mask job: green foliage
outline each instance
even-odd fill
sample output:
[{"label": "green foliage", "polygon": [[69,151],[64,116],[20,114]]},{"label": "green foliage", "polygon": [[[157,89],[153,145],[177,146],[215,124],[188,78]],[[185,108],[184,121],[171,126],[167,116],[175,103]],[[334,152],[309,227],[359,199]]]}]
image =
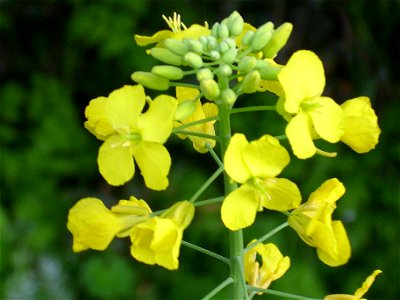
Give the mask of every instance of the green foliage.
[{"label": "green foliage", "polygon": [[[71,237],[65,226],[68,209],[79,199],[88,195],[98,196],[112,203],[133,193],[148,200],[154,209],[164,208],[168,198],[187,199],[212,172],[215,163],[207,157],[189,152],[191,142],[174,140],[167,145],[173,157],[186,157],[172,166],[170,179],[173,184],[165,193],[147,194],[139,177],[123,188],[110,189],[98,173],[96,159],[99,144],[83,127],[84,116],[83,111],[89,100],[131,82],[130,75],[135,70],[149,70],[153,62],[145,52],[134,44],[133,33],[149,34],[166,27],[160,14],[171,15],[175,9],[182,15],[186,24],[207,21],[211,24],[235,8],[256,25],[268,18],[278,24],[287,21],[294,23],[292,36],[277,62],[285,62],[293,50],[307,48],[318,53],[326,65],[329,96],[343,101],[361,94],[371,97],[382,129],[381,141],[376,150],[366,155],[356,155],[341,145],[332,145],[341,158],[333,159],[317,157],[305,162],[297,162],[281,176],[292,179],[301,186],[304,200],[325,179],[337,176],[348,188],[340,203],[336,218],[344,221],[353,247],[351,263],[339,268],[328,268],[319,264],[314,250],[303,245],[296,235],[287,228],[283,235],[278,235],[273,239],[292,260],[292,266],[287,275],[272,284],[271,288],[317,297],[324,293],[341,292],[351,294],[374,268],[381,268],[383,272],[368,294],[368,299],[399,299],[399,263],[399,191],[398,187],[400,150],[398,117],[400,92],[396,80],[400,68],[397,56],[400,50],[397,39],[400,22],[398,1],[311,1],[304,5],[298,2],[272,1],[224,1],[218,4],[214,1],[61,1],[1,1],[0,6],[0,33],[2,52],[0,59],[0,162],[1,166],[0,205],[0,299],[95,299],[182,299],[192,292],[198,299],[224,279],[226,265],[185,247],[181,247],[180,270],[172,272],[139,264],[117,242],[105,253],[88,252],[80,255],[72,254]],[[227,256],[226,232],[215,230],[220,226],[219,210],[217,206],[198,209],[193,223],[185,233],[184,239]],[[266,119],[271,116],[267,111],[233,119],[233,129],[246,128],[255,135],[248,138],[257,139],[266,127],[279,136],[283,129]],[[255,227],[244,231],[245,242],[263,234],[283,221],[280,214],[259,214]],[[220,187],[214,186],[203,197],[220,196]],[[274,100],[251,96],[248,101],[271,104]],[[195,175],[190,175],[200,159],[203,166]],[[254,121],[265,117],[265,125]],[[217,298],[226,298],[222,292]],[[199,218],[208,222],[196,222]]]}]

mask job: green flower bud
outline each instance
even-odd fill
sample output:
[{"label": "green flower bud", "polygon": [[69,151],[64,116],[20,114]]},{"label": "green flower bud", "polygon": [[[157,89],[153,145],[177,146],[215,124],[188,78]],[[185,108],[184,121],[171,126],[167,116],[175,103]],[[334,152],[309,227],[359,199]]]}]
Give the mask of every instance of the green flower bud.
[{"label": "green flower bud", "polygon": [[261,79],[266,80],[278,80],[277,77],[278,73],[281,71],[282,67],[270,65],[269,66],[261,68],[259,70],[261,77]]},{"label": "green flower bud", "polygon": [[229,33],[228,26],[225,24],[220,24],[218,27],[218,35],[220,39],[224,39],[228,37],[229,37]]},{"label": "green flower bud", "polygon": [[218,37],[218,31],[219,23],[217,22],[214,24],[213,25],[211,29],[211,36],[217,39],[218,39],[219,35]]},{"label": "green flower bud", "polygon": [[205,79],[201,81],[200,82],[200,88],[204,96],[207,100],[213,101],[217,100],[220,94],[220,90],[218,85],[216,81],[212,79]]},{"label": "green flower bud", "polygon": [[252,41],[254,37],[255,33],[252,31],[247,31],[245,35],[242,38],[242,44],[243,46],[250,45],[250,44]]},{"label": "green flower bud", "polygon": [[166,90],[169,88],[169,80],[152,73],[148,72],[136,71],[138,72],[134,72],[131,76],[132,80],[148,88],[161,91]]},{"label": "green flower bud", "polygon": [[223,103],[225,103],[231,106],[233,105],[237,98],[237,96],[235,92],[231,89],[226,89],[221,92],[221,96],[220,97]]},{"label": "green flower bud", "polygon": [[228,17],[227,24],[230,35],[235,37],[241,34],[243,30],[244,26],[244,21],[241,15],[236,11],[235,11]]},{"label": "green flower bud", "polygon": [[213,79],[214,76],[212,72],[208,68],[204,68],[197,71],[196,76],[198,81],[201,82],[202,80],[209,79]]},{"label": "green flower bud", "polygon": [[156,59],[168,64],[178,66],[182,64],[182,57],[175,54],[169,50],[165,48],[155,47],[150,50],[150,55],[152,56]]},{"label": "green flower bud", "polygon": [[166,66],[154,66],[151,71],[152,73],[162,77],[166,78],[170,80],[178,80],[182,79],[184,75],[182,69],[179,68],[174,66],[164,65]]},{"label": "green flower bud", "polygon": [[224,64],[222,65],[218,68],[216,72],[222,75],[227,77],[228,76],[232,75],[232,68],[228,65]]},{"label": "green flower bud", "polygon": [[255,70],[253,70],[245,76],[242,82],[241,86],[241,90],[245,93],[253,93],[257,91],[261,78],[259,71]]},{"label": "green flower bud", "polygon": [[249,72],[255,68],[257,63],[257,59],[253,56],[244,56],[240,61],[238,65],[239,71],[241,74],[245,74]]},{"label": "green flower bud", "polygon": [[224,63],[228,64],[232,64],[235,60],[237,56],[237,52],[238,52],[237,48],[232,48],[230,49],[222,55],[221,61]]},{"label": "green flower bud", "polygon": [[189,50],[186,44],[182,41],[177,40],[172,38],[168,38],[164,40],[163,41],[164,46],[172,52],[180,56],[182,56],[186,54]]},{"label": "green flower bud", "polygon": [[286,43],[290,35],[293,28],[293,25],[290,23],[284,23],[276,29],[272,35],[270,40],[262,50],[263,54],[265,58],[273,58],[283,47]]},{"label": "green flower bud", "polygon": [[174,119],[179,121],[184,119],[192,115],[196,108],[196,103],[197,101],[188,100],[180,103],[179,104],[175,112]]},{"label": "green flower bud", "polygon": [[274,26],[272,22],[267,22],[267,23],[263,25],[258,28],[254,35],[254,37],[251,43],[251,47],[254,52],[260,51],[267,44],[271,37],[273,32],[273,28]]},{"label": "green flower bud", "polygon": [[184,57],[184,61],[190,66],[195,69],[196,69],[200,68],[203,64],[203,62],[201,56],[193,52],[187,52]]},{"label": "green flower bud", "polygon": [[208,40],[207,46],[208,50],[213,50],[217,49],[218,45],[218,43],[215,37],[211,36],[210,37],[209,35]]},{"label": "green flower bud", "polygon": [[219,48],[221,53],[225,53],[226,52],[231,48],[228,43],[224,40],[220,43]]},{"label": "green flower bud", "polygon": [[220,54],[217,50],[213,50],[211,51],[210,52],[210,57],[212,60],[216,60],[220,59],[221,55]]},{"label": "green flower bud", "polygon": [[190,50],[198,54],[201,54],[203,50],[203,43],[198,40],[193,40],[189,39],[191,40],[187,40],[187,43]]}]

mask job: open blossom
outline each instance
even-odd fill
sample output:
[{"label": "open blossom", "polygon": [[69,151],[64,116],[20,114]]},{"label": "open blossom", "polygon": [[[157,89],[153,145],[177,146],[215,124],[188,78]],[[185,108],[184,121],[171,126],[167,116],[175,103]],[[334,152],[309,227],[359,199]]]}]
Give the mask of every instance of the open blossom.
[{"label": "open blossom", "polygon": [[283,107],[284,111],[293,116],[286,127],[286,134],[292,147],[294,154],[301,159],[309,158],[316,153],[316,148],[312,139],[319,137],[331,143],[337,143],[343,134],[344,113],[340,106],[331,98],[321,96],[325,85],[325,77],[322,63],[316,54],[307,50],[301,50],[294,53],[287,63],[278,74],[278,78],[284,93],[284,100]]},{"label": "open blossom", "polygon": [[377,275],[378,277],[378,275],[383,272],[380,270],[376,270],[370,275],[369,275],[363,283],[362,286],[355,291],[354,295],[342,294],[335,294],[329,295],[324,297],[324,300],[366,300],[365,298],[361,298],[369,289],[373,283]]},{"label": "open blossom", "polygon": [[120,200],[118,204],[110,209],[105,206],[102,201],[96,198],[84,198],[79,201],[69,210],[67,227],[73,236],[73,251],[78,252],[89,249],[100,250],[106,249],[116,235],[121,237],[135,225],[147,219],[150,215],[151,211],[147,204],[142,200],[131,197],[130,200]]},{"label": "open blossom", "polygon": [[337,266],[345,264],[349,259],[351,255],[351,247],[344,227],[341,221],[333,221],[332,216],[333,212],[336,207],[336,201],[345,193],[345,189],[342,183],[335,178],[326,181],[316,190],[310,196],[307,202],[301,205],[290,214],[288,221],[290,226],[295,230],[305,243],[312,247],[316,247],[318,256],[321,261],[330,266]]},{"label": "open blossom", "polygon": [[226,227],[232,230],[248,227],[254,222],[257,211],[261,210],[265,208],[273,210],[284,211],[298,207],[301,201],[301,195],[295,183],[283,178],[276,178],[290,161],[289,155],[285,148],[281,146],[277,139],[269,135],[264,135],[259,139],[249,143],[243,134],[235,134],[232,138],[225,154],[224,161],[225,170],[232,180],[242,184],[239,188],[230,193],[225,199],[222,205],[221,212],[222,219]]},{"label": "open blossom", "polygon": [[[270,286],[271,282],[278,279],[284,275],[290,266],[290,258],[287,256],[284,257],[276,246],[272,243],[264,244],[260,243],[252,248],[244,254],[244,273],[245,279],[250,286],[266,289]],[[257,255],[261,256],[262,264],[257,261]],[[255,240],[248,244],[250,245],[255,242]],[[262,294],[261,292],[257,294]]]},{"label": "open blossom", "polygon": [[146,102],[146,97],[142,85],[126,86],[114,91],[107,97],[101,97],[91,100],[85,111],[86,118],[85,127],[98,138],[104,141],[99,150],[98,157],[99,171],[110,185],[121,185],[133,178],[135,171],[134,158],[141,171],[147,187],[156,190],[164,190],[168,185],[168,175],[171,163],[171,159],[167,150],[163,145],[171,133],[173,124],[172,120],[177,104],[176,98],[166,95],[161,95],[149,102],[149,107],[146,112],[142,113]]},{"label": "open blossom", "polygon": [[157,264],[171,270],[177,269],[179,265],[178,257],[184,229],[189,225],[194,215],[194,207],[189,201],[179,201],[159,217],[157,216],[150,219],[135,226],[130,233],[130,238],[132,243],[131,248],[131,255],[139,261],[152,265]]},{"label": "open blossom", "polygon": [[[177,126],[201,120],[207,118],[212,117],[216,117],[218,114],[218,107],[213,103],[208,103],[202,104],[198,98],[199,94],[199,90],[193,88],[181,87],[176,87],[176,96],[179,103],[181,104],[187,101],[193,101],[194,108],[193,112],[181,120],[175,122],[176,127]],[[216,145],[216,140],[207,138],[190,135],[179,134],[179,137],[184,138],[188,137],[192,141],[194,149],[200,153],[206,153],[208,150],[205,144],[207,144],[212,148]],[[215,136],[214,122],[215,124],[216,120],[215,120],[210,121],[198,124],[185,128],[184,130],[196,133],[200,133]]]}]

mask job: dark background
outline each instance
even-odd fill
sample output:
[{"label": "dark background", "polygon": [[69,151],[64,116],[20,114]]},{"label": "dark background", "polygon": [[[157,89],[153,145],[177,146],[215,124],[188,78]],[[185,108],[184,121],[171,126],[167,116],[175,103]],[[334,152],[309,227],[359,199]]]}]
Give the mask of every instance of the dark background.
[{"label": "dark background", "polygon": [[[285,276],[271,285],[272,289],[313,297],[321,297],[329,293],[352,293],[376,267],[383,271],[367,295],[369,299],[400,299],[399,286],[399,71],[400,1],[199,1],[77,1],[13,1],[1,0],[0,5],[0,93],[1,181],[0,234],[1,248],[0,275],[1,299],[200,299],[228,275],[228,266],[185,247],[181,248],[180,269],[173,272],[139,263],[130,257],[128,240],[117,240],[104,252],[88,251],[78,254],[71,253],[72,238],[66,227],[68,209],[81,198],[88,196],[101,197],[109,206],[132,194],[148,201],[154,210],[167,207],[177,200],[186,199],[214,172],[215,164],[209,156],[193,153],[191,143],[173,138],[167,144],[173,159],[169,188],[164,192],[150,192],[145,189],[139,175],[125,187],[113,188],[108,186],[98,173],[96,159],[100,142],[84,129],[84,109],[90,100],[131,82],[130,75],[135,70],[148,70],[154,63],[133,40],[134,33],[150,35],[166,27],[161,15],[171,16],[174,11],[180,13],[186,25],[207,21],[211,25],[238,9],[246,21],[257,27],[270,20],[277,26],[286,21],[293,23],[294,29],[287,45],[277,58],[278,62],[285,63],[292,53],[299,49],[308,49],[318,53],[324,64],[327,80],[324,94],[340,102],[362,95],[369,96],[377,113],[382,131],[378,148],[367,154],[359,155],[340,144],[332,146],[340,155],[334,159],[315,157],[306,161],[293,160],[281,176],[293,180],[300,186],[304,199],[327,178],[338,177],[348,189],[333,217],[344,222],[352,244],[352,258],[347,265],[331,269],[318,261],[315,251],[304,244],[291,229],[287,229],[272,238],[284,254],[291,256],[292,266]],[[218,206],[197,209],[193,224],[185,232],[185,240],[228,256],[227,230],[221,225]],[[233,130],[248,133],[251,140],[267,132],[282,134],[281,119],[269,113],[235,115]],[[265,212],[258,214],[256,225],[244,231],[245,243],[262,235],[286,220],[283,215]],[[202,198],[220,196],[221,188],[215,184]],[[266,102],[265,94],[249,96],[252,105]],[[266,123],[254,122],[254,118],[263,118]],[[260,299],[278,299],[264,294]]]}]

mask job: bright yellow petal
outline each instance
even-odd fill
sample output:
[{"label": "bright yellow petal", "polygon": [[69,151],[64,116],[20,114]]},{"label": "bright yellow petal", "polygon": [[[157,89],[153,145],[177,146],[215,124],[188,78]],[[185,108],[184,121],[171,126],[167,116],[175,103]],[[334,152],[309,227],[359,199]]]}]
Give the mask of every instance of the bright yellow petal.
[{"label": "bright yellow petal", "polygon": [[135,35],[134,38],[138,46],[148,46],[146,45],[157,43],[162,40],[170,37],[171,36],[173,32],[170,30],[163,30],[157,32],[153,35],[151,36],[147,36]]},{"label": "bright yellow petal", "polygon": [[169,154],[167,149],[162,145],[158,143],[142,141],[133,147],[133,154],[136,161],[138,165],[147,187],[154,190],[162,190],[166,189],[169,183],[167,176],[169,172],[171,164],[171,158]]},{"label": "bright yellow petal", "polygon": [[134,227],[133,228],[130,234],[131,246],[131,254],[135,259],[139,261],[147,264],[154,265],[156,261],[154,251],[150,247],[152,241],[154,236],[154,230],[156,226],[156,221],[154,217],[145,222],[143,222]]},{"label": "bright yellow petal", "polygon": [[129,86],[127,85],[123,87],[114,91],[109,95],[108,100],[106,104],[106,110],[109,122],[113,127],[116,130],[120,132],[128,133],[130,128],[132,128],[135,124],[135,120],[140,114],[143,109],[145,102],[145,96],[144,89],[141,85]]},{"label": "bright yellow petal", "polygon": [[285,211],[290,210],[296,208],[300,205],[301,201],[301,195],[299,190],[296,184],[287,179],[281,178],[275,178],[271,179],[268,179],[263,182],[263,186],[265,189],[265,193],[260,193],[261,205],[268,209],[280,211]]},{"label": "bright yellow petal", "polygon": [[109,210],[105,207],[102,201],[96,198],[85,198],[78,201],[69,211],[67,227],[72,234],[74,239],[73,246],[73,251],[78,252],[90,248],[96,250],[103,250],[108,247],[115,235],[120,229],[120,223],[118,218]]},{"label": "bright yellow petal", "polygon": [[183,40],[184,38],[197,39],[201,37],[202,36],[209,36],[211,31],[211,30],[204,26],[196,24],[193,24],[188,28],[184,30],[173,32],[173,33],[171,37],[178,40]]},{"label": "bright yellow petal", "polygon": [[269,178],[273,178],[280,174],[284,168],[289,163],[290,159],[288,152],[284,147],[280,145],[279,140],[269,135],[264,135],[259,139],[251,142],[243,148],[242,157],[252,176],[252,177]]},{"label": "bright yellow petal", "polygon": [[298,113],[300,104],[302,101],[316,97],[322,94],[325,84],[325,80],[324,69],[321,61],[316,54],[311,51],[305,50],[301,50],[294,53],[278,75],[279,82],[280,82],[284,91],[286,100],[285,105],[285,110],[290,113]]},{"label": "bright yellow petal", "polygon": [[359,298],[361,298],[369,289],[375,280],[376,276],[377,276],[383,272],[380,270],[375,270],[372,274],[368,276],[359,289],[357,289],[354,295]]},{"label": "bright yellow petal", "polygon": [[286,134],[290,143],[294,153],[298,158],[303,159],[309,158],[313,156],[316,152],[316,148],[313,142],[311,134],[312,127],[311,126],[311,121],[307,114],[301,112],[294,117],[288,124],[286,128]]},{"label": "bright yellow petal", "polygon": [[341,140],[355,151],[358,153],[365,153],[375,148],[378,142],[381,131],[378,125],[377,117],[374,111],[371,107],[370,101],[368,97],[359,97],[354,99],[348,100],[341,105],[344,112],[344,133]]},{"label": "bright yellow petal", "polygon": [[198,89],[179,86],[177,87],[176,88],[176,97],[179,103],[190,100],[196,100],[200,92]]},{"label": "bright yellow petal", "polygon": [[107,139],[100,147],[97,159],[100,173],[109,184],[116,186],[122,185],[128,181],[133,177],[134,173],[134,164],[130,147],[130,143],[126,141],[123,137],[118,135],[114,135]]},{"label": "bright yellow petal", "polygon": [[225,199],[222,205],[221,210],[221,217],[223,222],[225,226],[231,230],[236,230],[244,228],[249,226],[253,224],[257,211],[259,207],[259,201],[256,193],[253,188],[248,188],[245,184],[239,188],[240,189],[235,190],[228,195]]},{"label": "bright yellow petal", "polygon": [[87,120],[84,124],[85,128],[87,129],[99,139],[104,140],[111,135],[115,133],[115,131],[109,121],[106,111],[106,102],[109,100],[105,97],[98,97],[98,98],[91,100],[85,110],[85,116]]},{"label": "bright yellow petal", "polygon": [[319,136],[323,139],[332,143],[338,142],[343,133],[344,117],[343,112],[341,108],[333,99],[326,97],[319,97],[312,101],[310,105],[315,106],[315,108],[309,110],[308,113],[312,120],[315,129]]},{"label": "bright yellow petal", "polygon": [[310,195],[308,202],[311,203],[326,202],[330,204],[334,208],[336,207],[335,202],[343,196],[345,192],[345,188],[342,182],[335,178],[332,178],[327,180]]},{"label": "bright yellow petal", "polygon": [[234,180],[239,183],[243,183],[252,177],[251,173],[243,159],[242,155],[244,148],[249,144],[245,136],[245,135],[237,133],[232,136],[224,157],[224,164],[225,170],[230,177]]},{"label": "bright yellow petal", "polygon": [[259,84],[259,86],[258,91],[262,92],[265,91],[269,91],[275,94],[280,97],[284,96],[285,95],[281,85],[279,81],[273,81],[261,80]]},{"label": "bright yellow petal", "polygon": [[152,101],[148,110],[137,118],[136,126],[143,140],[151,142],[157,142],[163,144],[167,140],[170,135],[172,130],[173,124],[172,120],[177,106],[177,102],[175,98],[167,95],[160,95]]}]

